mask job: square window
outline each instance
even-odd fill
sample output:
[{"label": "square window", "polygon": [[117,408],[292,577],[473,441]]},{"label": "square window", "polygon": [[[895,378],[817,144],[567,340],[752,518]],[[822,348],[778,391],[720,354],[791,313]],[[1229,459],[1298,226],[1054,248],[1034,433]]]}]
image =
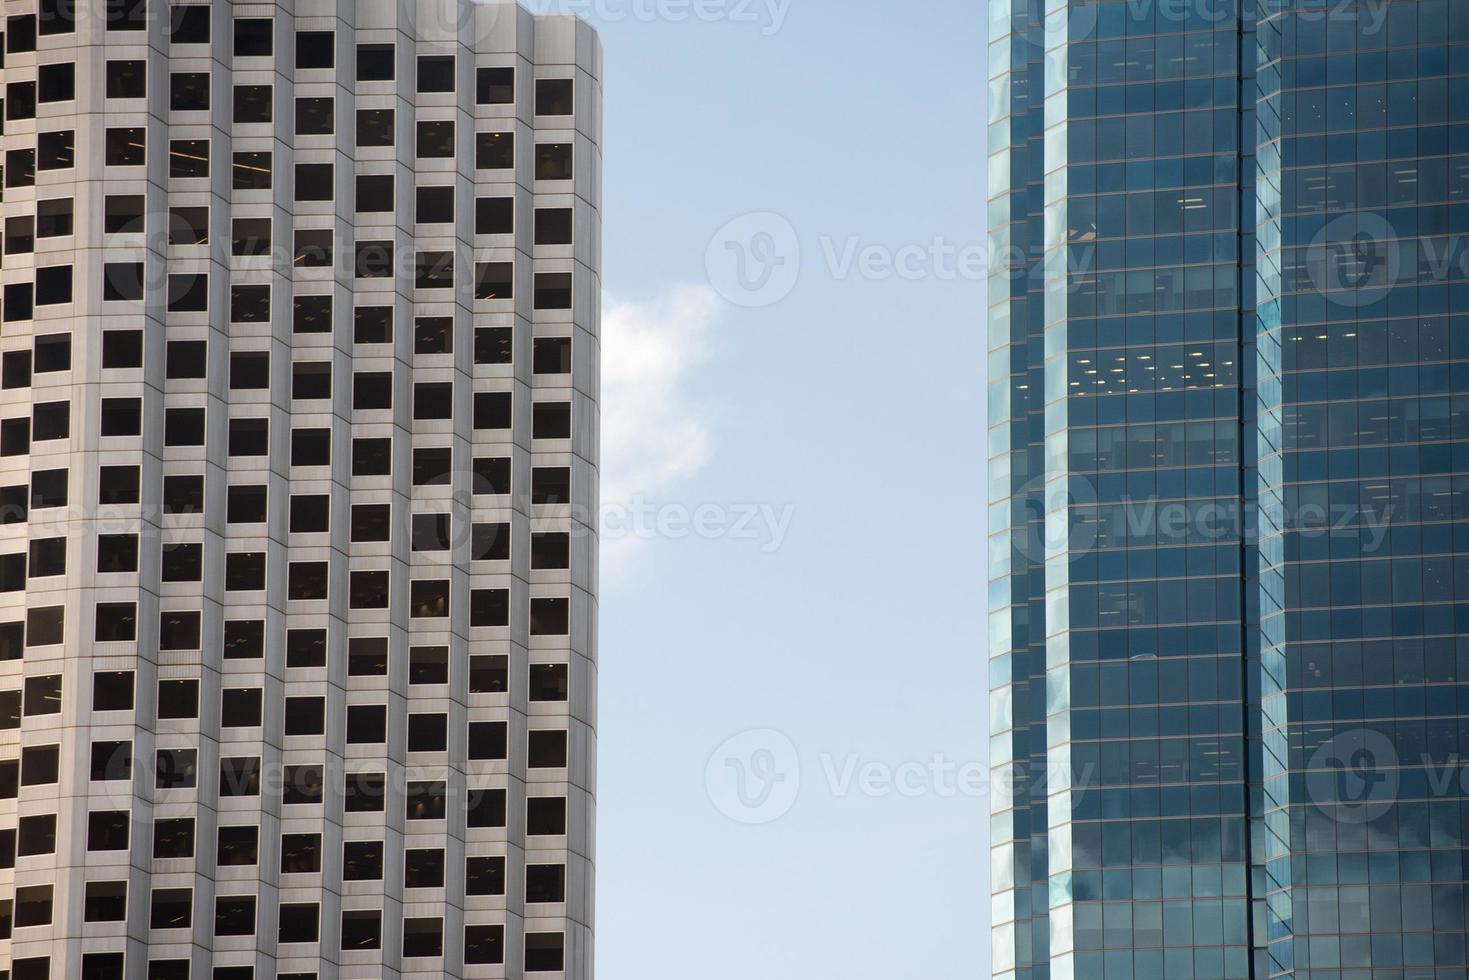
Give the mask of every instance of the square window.
[{"label": "square window", "polygon": [[333,232],[329,229],[297,229],[294,238],[293,263],[297,268],[328,268],[333,262]]},{"label": "square window", "polygon": [[510,392],[475,392],[473,402],[473,428],[478,429],[510,429],[512,422],[512,397]]},{"label": "square window", "polygon": [[207,341],[199,340],[195,341],[173,340],[166,343],[165,377],[169,379],[203,379],[207,372]]},{"label": "square window", "polygon": [[195,514],[202,513],[204,508],[204,481],[202,475],[186,474],[173,474],[164,476],[163,485],[163,504],[165,514]]},{"label": "square window", "polygon": [[448,648],[444,646],[415,646],[410,649],[409,683],[413,685],[432,685],[447,684],[449,679],[449,661]]},{"label": "square window", "polygon": [[526,972],[561,972],[565,966],[563,933],[526,933],[524,967]]},{"label": "square window", "polygon": [[273,20],[269,18],[236,18],[233,23],[234,31],[233,51],[236,57],[269,57],[273,52]]},{"label": "square window", "polygon": [[51,854],[56,852],[57,819],[55,813],[18,817],[16,852],[17,856],[29,856]]},{"label": "square window", "polygon": [[569,374],[571,369],[572,340],[568,337],[551,337],[549,338],[535,338],[533,345],[533,374]]},{"label": "square window", "polygon": [[566,834],[566,797],[529,797],[527,801],[527,836],[561,836]]},{"label": "square window", "polygon": [[343,880],[381,880],[383,876],[384,858],[384,846],[382,841],[345,841],[343,848]]},{"label": "square window", "polygon": [[302,70],[329,69],[335,66],[335,33],[331,31],[296,31],[296,68]]},{"label": "square window", "polygon": [[268,151],[238,151],[233,154],[233,190],[264,190],[272,187],[272,153]]},{"label": "square window", "polygon": [[470,657],[470,692],[481,694],[502,694],[508,692],[508,658],[503,655],[481,655]]},{"label": "square window", "polygon": [[506,861],[503,856],[471,856],[466,859],[466,894],[476,896],[505,895],[505,875]]},{"label": "square window", "polygon": [[272,84],[261,85],[234,85],[233,90],[233,121],[238,124],[269,123],[273,121],[274,91]]},{"label": "square window", "polygon": [[534,290],[533,305],[536,310],[570,310],[572,306],[572,273],[536,273],[534,277]]},{"label": "square window", "polygon": [[568,700],[568,664],[532,664],[529,671],[530,683],[530,701],[535,702],[564,702]]},{"label": "square window", "polygon": [[531,730],[528,736],[528,767],[533,768],[563,768],[567,767],[568,733],[564,730]]},{"label": "square window", "polygon": [[565,901],[565,866],[561,864],[528,864],[526,868],[526,902],[534,904],[559,903]]},{"label": "square window", "polygon": [[75,163],[75,134],[71,129],[66,131],[46,132],[38,134],[36,152],[37,168],[42,171],[72,168]]},{"label": "square window", "polygon": [[269,319],[270,309],[270,287],[266,285],[233,285],[231,289],[230,308],[230,322],[263,322]]},{"label": "square window", "polygon": [[331,135],[334,131],[334,99],[330,97],[296,98],[295,125],[297,135]]},{"label": "square window", "polygon": [[165,410],[164,440],[165,446],[202,446],[205,441],[205,428],[206,410],[202,408],[170,408]]},{"label": "square window", "polygon": [[418,121],[417,126],[416,155],[423,159],[448,158],[454,156],[454,121],[436,121]]},{"label": "square window", "polygon": [[476,134],[476,168],[481,170],[494,169],[512,169],[514,165],[514,132],[482,132]]},{"label": "square window", "polygon": [[395,77],[395,60],[394,45],[390,43],[377,43],[373,44],[357,44],[357,70],[356,77],[358,81],[389,81]]},{"label": "square window", "polygon": [[535,208],[535,245],[552,245],[573,244],[573,208]]},{"label": "square window", "polygon": [[409,752],[447,752],[447,715],[440,713],[411,713],[409,717],[408,748]]},{"label": "square window", "polygon": [[237,218],[232,220],[231,239],[232,254],[238,256],[255,256],[268,255],[271,247],[271,230],[272,226],[270,218]]},{"label": "square window", "polygon": [[441,848],[410,848],[405,851],[405,874],[404,885],[408,888],[442,888],[445,881],[445,851]]},{"label": "square window", "polygon": [[472,829],[505,827],[507,814],[506,804],[507,796],[506,790],[498,788],[488,788],[476,789],[470,788],[466,802],[466,825]]},{"label": "square window", "polygon": [[295,833],[282,835],[281,858],[281,873],[299,874],[304,873],[320,873],[321,867],[322,836],[318,833]]},{"label": "square window", "polygon": [[287,697],[286,701],[284,735],[289,736],[309,736],[320,735],[324,733],[325,702],[323,697]]},{"label": "square window", "polygon": [[38,238],[65,237],[73,234],[73,200],[69,198],[42,200],[37,203],[35,226],[35,233]]},{"label": "square window", "polygon": [[354,542],[380,542],[390,540],[391,524],[391,509],[389,504],[352,504],[350,538]]},{"label": "square window", "polygon": [[413,449],[413,463],[412,482],[414,486],[446,486],[450,484],[453,472],[452,461],[452,450],[448,447],[425,447]]},{"label": "square window", "polygon": [[486,925],[466,924],[464,956],[465,963],[471,965],[491,965],[504,963],[504,926],[500,924],[490,924]]},{"label": "square window", "polygon": [[209,243],[209,207],[178,207],[168,209],[168,244],[173,246],[202,245]]},{"label": "square window", "polygon": [[405,816],[408,821],[441,820],[446,817],[446,784],[442,781],[431,781],[408,781],[405,790]]},{"label": "square window", "polygon": [[344,952],[352,950],[372,950],[381,948],[382,914],[379,910],[344,910],[342,914],[341,948]]},{"label": "square window", "polygon": [[128,849],[130,820],[128,811],[95,811],[88,814],[87,851],[119,851]]},{"label": "square window", "polygon": [[349,607],[358,609],[377,608],[388,608],[389,573],[385,570],[351,571],[349,578]]},{"label": "square window", "polygon": [[167,281],[167,311],[172,312],[205,312],[208,308],[208,274],[169,274]]},{"label": "square window", "polygon": [[255,931],[255,914],[256,900],[254,896],[244,896],[228,897],[216,897],[214,933],[215,937],[253,935]]},{"label": "square window", "polygon": [[476,199],[475,224],[475,233],[481,235],[512,234],[514,229],[513,215],[514,211],[514,199],[510,197],[482,197]]},{"label": "square window", "polygon": [[[170,16],[170,43],[175,44],[207,44],[210,39],[210,7],[206,4],[174,4],[169,6]],[[137,6],[142,9],[143,3],[138,1]]]},{"label": "square window", "polygon": [[348,744],[381,744],[386,742],[386,707],[382,705],[348,705],[347,710],[347,730],[346,739]]},{"label": "square window", "polygon": [[571,502],[570,485],[570,467],[532,467],[532,504],[565,504]]},{"label": "square window", "polygon": [[146,60],[108,60],[105,69],[105,98],[137,99],[146,97]]},{"label": "square window", "polygon": [[197,787],[197,749],[191,748],[158,749],[155,756],[155,788],[160,789],[185,789]]},{"label": "square window", "polygon": [[117,711],[130,711],[133,706],[133,684],[134,674],[130,671],[109,671],[93,673],[93,712]]},{"label": "square window", "polygon": [[262,718],[262,690],[258,688],[223,689],[221,696],[221,726],[226,728],[260,727]]},{"label": "square window", "polygon": [[325,466],[331,463],[331,428],[295,428],[292,432],[291,451],[291,466]]},{"label": "square window", "polygon": [[143,339],[141,330],[103,330],[102,365],[104,369],[126,369],[142,367],[142,358]]},{"label": "square window", "polygon": [[414,338],[415,342],[415,354],[425,355],[453,353],[453,318],[446,316],[424,316],[416,318]]},{"label": "square window", "polygon": [[292,398],[299,400],[327,399],[331,397],[331,361],[297,362],[292,364]]},{"label": "square window", "polygon": [[98,534],[98,545],[97,570],[100,574],[129,573],[138,571],[138,534]]},{"label": "square window", "polygon": [[332,326],[332,297],[329,293],[321,295],[304,295],[295,297],[293,307],[293,332],[298,333],[330,333]]},{"label": "square window", "polygon": [[443,955],[443,920],[439,918],[404,918],[403,923],[403,954],[404,958],[419,957],[438,957]]},{"label": "square window", "polygon": [[44,64],[37,67],[37,98],[40,103],[49,103],[72,101],[75,97],[75,66],[71,61],[52,64]]},{"label": "square window", "polygon": [[483,300],[508,299],[513,298],[513,262],[476,262],[475,298]]},{"label": "square window", "polygon": [[455,86],[455,60],[453,56],[420,56],[418,60],[417,81],[417,91],[421,93],[453,93]]},{"label": "square window", "polygon": [[289,529],[291,533],[324,533],[329,531],[330,513],[330,496],[326,494],[293,494],[290,498]]},{"label": "square window", "polygon": [[201,617],[198,611],[166,611],[160,613],[160,623],[159,646],[160,650],[196,650],[200,648],[200,631]]},{"label": "square window", "polygon": [[504,626],[509,625],[508,589],[476,589],[471,591],[471,605],[470,626],[474,628]]},{"label": "square window", "polygon": [[226,554],[225,571],[225,591],[255,591],[264,589],[266,584],[266,556],[264,552],[230,552]]},{"label": "square window", "polygon": [[207,111],[210,106],[210,72],[175,72],[170,75],[170,109],[176,111]]},{"label": "square window", "polygon": [[73,295],[72,286],[72,267],[68,265],[38,268],[35,273],[35,306],[66,304],[72,302]]},{"label": "square window", "polygon": [[264,622],[260,620],[227,620],[224,624],[224,647],[223,654],[225,659],[258,659],[264,656]]},{"label": "square window", "polygon": [[176,139],[169,142],[169,177],[181,179],[206,178],[209,174],[209,153],[210,145],[208,139]]},{"label": "square window", "polygon": [[144,197],[140,195],[107,195],[104,199],[104,232],[108,234],[143,232]]},{"label": "square window", "polygon": [[291,669],[324,667],[327,662],[327,630],[319,628],[296,628],[287,631],[286,666]]},{"label": "square window", "polygon": [[391,437],[386,438],[353,438],[352,476],[385,476],[391,474],[392,456]]},{"label": "square window", "polygon": [[333,164],[327,163],[295,164],[295,200],[300,202],[319,201],[331,201],[333,197]]},{"label": "square window", "polygon": [[536,115],[561,116],[573,115],[574,106],[573,79],[540,79],[536,81],[535,109]]},{"label": "square window", "polygon": [[481,561],[502,561],[510,559],[510,525],[506,522],[473,523],[470,560]]},{"label": "square window", "polygon": [[182,679],[178,680],[159,680],[158,687],[157,718],[162,719],[192,719],[198,717],[198,692],[199,682],[195,679]]},{"label": "square window", "polygon": [[468,730],[468,751],[467,756],[471,761],[494,760],[503,760],[507,758],[508,752],[507,723],[503,722],[470,722]]},{"label": "square window", "polygon": [[329,563],[324,561],[293,561],[288,564],[288,599],[300,601],[325,600],[328,596]]},{"label": "square window", "polygon": [[[358,812],[383,812],[386,792],[386,778],[384,774],[380,773],[347,773],[344,783],[344,811],[349,813]],[[381,879],[381,850],[377,855],[378,862],[377,873],[372,880]],[[382,843],[377,842],[380,849]],[[350,874],[347,880],[352,880]]]},{"label": "square window", "polygon": [[131,780],[132,775],[132,743],[128,741],[93,741],[91,748],[91,758],[90,779],[95,782],[102,781]]},{"label": "square window", "polygon": [[476,103],[481,104],[512,104],[514,100],[514,90],[515,72],[513,67],[483,67],[476,70]]},{"label": "square window", "polygon": [[227,491],[227,508],[226,519],[228,523],[260,523],[266,520],[267,513],[268,487],[264,485],[231,485]]},{"label": "square window", "polygon": [[189,858],[194,857],[194,842],[195,822],[193,818],[169,818],[156,820],[154,824],[154,839],[153,856],[158,859]]},{"label": "square window", "polygon": [[322,803],[323,783],[323,768],[319,765],[289,765],[284,767],[284,779],[282,801],[283,805],[318,805]]},{"label": "square window", "polygon": [[573,176],[573,146],[569,143],[547,143],[535,145],[535,180],[570,180]]},{"label": "square window", "polygon": [[152,892],[149,925],[151,929],[189,929],[192,924],[192,907],[193,891],[188,888],[154,888]]},{"label": "square window", "polygon": [[420,289],[451,289],[454,284],[454,253],[450,251],[418,251],[415,257],[415,286]]},{"label": "square window", "polygon": [[250,866],[258,864],[258,826],[221,826],[218,830],[216,860],[220,866]]},{"label": "square window", "polygon": [[385,637],[354,637],[349,640],[348,651],[348,676],[386,676],[388,669],[388,645]]},{"label": "square window", "polygon": [[313,943],[320,939],[320,923],[322,923],[322,909],[314,902],[281,902],[281,929],[279,929],[279,939],[283,943]]},{"label": "square window", "polygon": [[454,186],[421,186],[416,189],[416,221],[421,224],[450,223],[454,222]]},{"label": "square window", "polygon": [[354,342],[360,344],[383,344],[392,342],[392,306],[380,306],[378,307],[356,307],[354,311]]},{"label": "square window", "polygon": [[356,113],[356,144],[360,147],[387,147],[395,144],[395,114],[393,109],[383,109],[358,109]]}]

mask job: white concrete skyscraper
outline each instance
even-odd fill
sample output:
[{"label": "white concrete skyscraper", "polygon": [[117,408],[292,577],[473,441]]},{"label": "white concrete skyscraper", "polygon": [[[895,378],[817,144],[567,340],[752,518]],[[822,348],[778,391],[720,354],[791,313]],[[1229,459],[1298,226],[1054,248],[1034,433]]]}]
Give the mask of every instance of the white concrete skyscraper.
[{"label": "white concrete skyscraper", "polygon": [[596,685],[601,55],[596,33],[577,19],[461,0],[201,0],[6,0],[3,11],[3,246],[0,263],[0,979],[77,980],[592,977]]}]

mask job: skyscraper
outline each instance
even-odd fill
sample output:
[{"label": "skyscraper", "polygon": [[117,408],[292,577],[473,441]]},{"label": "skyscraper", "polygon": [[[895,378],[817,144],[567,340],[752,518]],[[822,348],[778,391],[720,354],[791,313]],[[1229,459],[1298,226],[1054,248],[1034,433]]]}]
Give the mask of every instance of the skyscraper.
[{"label": "skyscraper", "polygon": [[0,919],[0,978],[40,980],[592,976],[595,739],[601,55],[595,32],[577,19],[464,0],[203,0],[14,0],[3,9],[3,260],[0,264]]},{"label": "skyscraper", "polygon": [[998,255],[989,306],[990,748],[1003,790],[992,802],[993,975],[1027,980],[1298,977],[1325,980],[1465,978],[1469,723],[1469,289],[1462,238],[1469,217],[1469,6],[1449,2],[1066,3],[990,2],[989,230]]}]

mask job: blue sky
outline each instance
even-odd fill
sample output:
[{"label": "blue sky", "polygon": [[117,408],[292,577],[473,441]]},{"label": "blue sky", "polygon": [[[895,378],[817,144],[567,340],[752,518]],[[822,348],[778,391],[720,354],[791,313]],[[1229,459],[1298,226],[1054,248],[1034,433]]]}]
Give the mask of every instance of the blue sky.
[{"label": "blue sky", "polygon": [[972,262],[983,242],[984,4],[850,0],[541,0],[532,9],[576,9],[599,27],[605,51],[604,240],[604,532],[600,642],[598,975],[603,980],[978,977],[988,972],[987,799],[972,786],[984,752],[984,282]]}]

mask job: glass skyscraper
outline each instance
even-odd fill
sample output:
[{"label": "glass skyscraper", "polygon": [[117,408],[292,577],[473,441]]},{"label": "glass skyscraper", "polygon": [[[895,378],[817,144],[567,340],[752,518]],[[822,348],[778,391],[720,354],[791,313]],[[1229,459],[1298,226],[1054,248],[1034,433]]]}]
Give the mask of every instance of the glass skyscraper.
[{"label": "glass skyscraper", "polygon": [[1469,4],[1459,0],[1130,0],[1071,6],[1057,0],[989,0],[989,229],[996,256],[989,297],[990,753],[999,778],[992,808],[993,976],[1010,980],[1206,980],[1289,976],[1317,980],[1465,980],[1465,845],[1469,833],[1469,399]]}]

